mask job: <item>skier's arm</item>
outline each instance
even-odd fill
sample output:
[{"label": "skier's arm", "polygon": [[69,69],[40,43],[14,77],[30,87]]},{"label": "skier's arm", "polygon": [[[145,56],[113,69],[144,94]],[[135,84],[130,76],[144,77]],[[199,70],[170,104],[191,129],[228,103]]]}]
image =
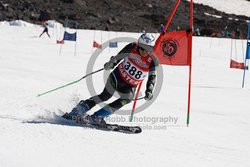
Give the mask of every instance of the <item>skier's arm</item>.
[{"label": "skier's arm", "polygon": [[151,100],[153,97],[153,92],[152,94],[156,80],[157,75],[156,74],[156,70],[158,69],[156,69],[159,64],[158,59],[155,57],[152,63],[151,62],[149,73],[147,82],[146,87],[145,96],[145,100]]},{"label": "skier's arm", "polygon": [[105,63],[104,68],[106,70],[112,69],[114,67],[123,59],[128,56],[128,55],[133,47],[134,47],[134,43],[131,43],[127,45],[115,56],[112,56],[109,61],[110,62]]}]

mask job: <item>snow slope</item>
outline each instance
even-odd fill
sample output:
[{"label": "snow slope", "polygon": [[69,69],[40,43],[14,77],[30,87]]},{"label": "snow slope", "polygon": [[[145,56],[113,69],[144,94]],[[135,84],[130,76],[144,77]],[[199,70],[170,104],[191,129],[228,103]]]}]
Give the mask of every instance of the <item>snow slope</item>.
[{"label": "snow slope", "polygon": [[244,0],[195,0],[192,2],[197,3],[207,5],[212,7],[218,10],[219,11],[223,11],[229,14],[244,15],[250,17],[250,9],[249,11],[250,5],[250,1]]},{"label": "snow slope", "polygon": [[[85,75],[92,52],[92,44],[94,36],[96,41],[104,42],[111,38],[128,36],[137,38],[140,34],[132,33],[120,33],[83,30],[78,30],[76,57],[74,51],[75,44],[71,42],[64,44],[59,56],[60,46],[55,43],[63,31],[58,24],[49,29],[52,38],[48,38],[45,34],[40,38],[36,37],[44,30],[39,26],[32,25],[26,26],[10,26],[6,22],[0,24],[0,88],[1,92],[0,101],[0,167],[24,166],[29,167],[34,166],[38,167],[99,166],[122,166],[127,167],[138,166],[149,167],[156,166],[201,167],[222,166],[233,167],[238,166],[245,167],[249,166],[250,146],[249,139],[250,124],[249,120],[250,114],[250,74],[247,70],[245,88],[241,89],[242,71],[235,69],[229,69],[231,39],[201,38],[195,37],[193,43],[193,64],[191,118],[190,127],[185,126],[186,119],[187,99],[188,67],[180,67],[163,66],[163,86],[158,97],[150,107],[135,115],[134,125],[139,125],[143,127],[143,133],[136,135],[132,135],[86,129],[64,122],[56,116],[68,111],[81,99],[88,98],[90,94],[85,80],[76,84],[40,97],[36,97],[37,94],[78,79]],[[96,70],[103,67],[104,62],[108,61],[111,55],[115,54],[127,43],[119,43],[119,49],[105,49],[97,59],[93,68]],[[93,75],[95,91],[100,92],[104,85],[103,72]],[[129,124],[127,115],[116,115],[107,121],[123,124]],[[243,60],[242,45],[245,41],[238,41],[236,47],[239,61]],[[125,109],[132,109],[130,103]],[[142,105],[145,101],[139,102],[138,106]],[[99,105],[91,111],[98,110]]]}]

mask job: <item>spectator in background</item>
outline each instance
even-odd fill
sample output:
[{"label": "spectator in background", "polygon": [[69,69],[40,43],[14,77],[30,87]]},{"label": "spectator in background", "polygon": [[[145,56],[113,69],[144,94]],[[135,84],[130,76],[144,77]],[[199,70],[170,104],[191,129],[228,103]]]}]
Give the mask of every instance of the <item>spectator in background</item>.
[{"label": "spectator in background", "polygon": [[177,26],[177,31],[180,31],[181,27],[180,29],[180,26]]},{"label": "spectator in background", "polygon": [[48,20],[45,20],[42,24],[42,25],[44,28],[43,32],[41,33],[39,37],[41,37],[46,31],[46,33],[50,39],[50,36],[48,32]]},{"label": "spectator in background", "polygon": [[238,27],[235,31],[235,38],[238,39],[241,37],[241,33],[239,28]]},{"label": "spectator in background", "polygon": [[215,30],[213,33],[212,31],[211,37],[217,37],[217,32]]},{"label": "spectator in background", "polygon": [[161,24],[160,27],[160,31],[158,32],[162,32],[164,29],[164,24]]},{"label": "spectator in background", "polygon": [[196,36],[200,36],[201,34],[200,33],[200,29],[198,28],[196,28],[195,33]]},{"label": "spectator in background", "polygon": [[230,34],[228,30],[227,26],[225,26],[224,31],[224,36],[225,38],[229,38]]}]

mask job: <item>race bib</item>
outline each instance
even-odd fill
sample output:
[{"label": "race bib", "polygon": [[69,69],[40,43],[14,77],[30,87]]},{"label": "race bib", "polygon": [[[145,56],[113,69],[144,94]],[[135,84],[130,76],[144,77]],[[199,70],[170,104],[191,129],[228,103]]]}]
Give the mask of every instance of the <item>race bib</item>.
[{"label": "race bib", "polygon": [[132,63],[127,59],[125,59],[124,62],[120,63],[121,64],[117,67],[119,67],[119,71],[122,77],[125,82],[132,86],[136,86],[147,76],[147,72],[145,72],[141,70]]}]

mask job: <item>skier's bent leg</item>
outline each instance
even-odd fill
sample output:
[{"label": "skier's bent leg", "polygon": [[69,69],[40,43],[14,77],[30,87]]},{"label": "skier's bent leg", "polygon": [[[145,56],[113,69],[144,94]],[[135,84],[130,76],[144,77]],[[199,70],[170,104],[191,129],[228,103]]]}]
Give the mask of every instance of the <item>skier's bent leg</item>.
[{"label": "skier's bent leg", "polygon": [[71,115],[74,116],[72,115],[79,116],[77,115],[83,116],[83,115],[97,104],[103,101],[105,101],[109,99],[112,95],[107,92],[106,87],[101,94],[97,96],[92,97],[84,101],[85,100],[82,100],[74,107],[70,113],[70,115]]},{"label": "skier's bent leg", "polygon": [[106,88],[107,87],[105,87],[102,93],[96,96],[94,96],[86,100],[85,101],[87,105],[88,105],[90,109],[94,107],[95,105],[100,103],[106,101],[111,98],[113,94],[109,92]]},{"label": "skier's bent leg", "polygon": [[114,84],[115,80],[113,76],[111,74],[108,79],[104,89],[103,89],[102,93],[98,94],[100,95],[94,96],[86,100],[85,101],[87,105],[88,105],[90,109],[94,107],[95,105],[100,103],[106,101],[112,97],[115,91]]},{"label": "skier's bent leg", "polygon": [[122,99],[120,98],[115,101],[109,104],[97,111],[89,117],[89,123],[93,124],[97,124],[101,126],[105,126],[106,122],[105,123],[104,118],[109,116],[115,112],[115,111],[119,109],[123,106],[131,102],[133,100],[131,99]]},{"label": "skier's bent leg", "polygon": [[84,100],[81,101],[74,107],[70,113],[70,115],[83,115],[97,104],[102,103],[100,102],[106,101],[111,98],[115,91],[114,86],[115,79],[114,79],[113,75],[110,75],[107,80],[105,87],[102,92],[102,93],[96,96],[94,96],[84,101]]},{"label": "skier's bent leg", "polygon": [[120,98],[102,108],[94,113],[93,116],[100,117],[107,117],[114,113],[114,112],[118,110],[125,105],[131,102],[133,100],[131,99],[122,99]]},{"label": "skier's bent leg", "polygon": [[110,78],[109,78],[106,84],[104,89],[101,94],[98,95],[90,98],[84,101],[85,100],[80,101],[77,105],[77,106],[73,108],[70,114],[73,115],[83,115],[97,104],[102,103],[100,102],[106,101],[111,98],[115,91],[115,90],[111,84],[112,79]]},{"label": "skier's bent leg", "polygon": [[111,103],[104,107],[99,110],[93,114],[94,116],[101,117],[107,117],[112,114],[116,111],[118,110],[125,105],[129,103],[133,100],[134,97],[135,87],[128,87],[125,85],[120,85],[120,88],[118,85],[118,92],[120,96],[120,98]]}]

